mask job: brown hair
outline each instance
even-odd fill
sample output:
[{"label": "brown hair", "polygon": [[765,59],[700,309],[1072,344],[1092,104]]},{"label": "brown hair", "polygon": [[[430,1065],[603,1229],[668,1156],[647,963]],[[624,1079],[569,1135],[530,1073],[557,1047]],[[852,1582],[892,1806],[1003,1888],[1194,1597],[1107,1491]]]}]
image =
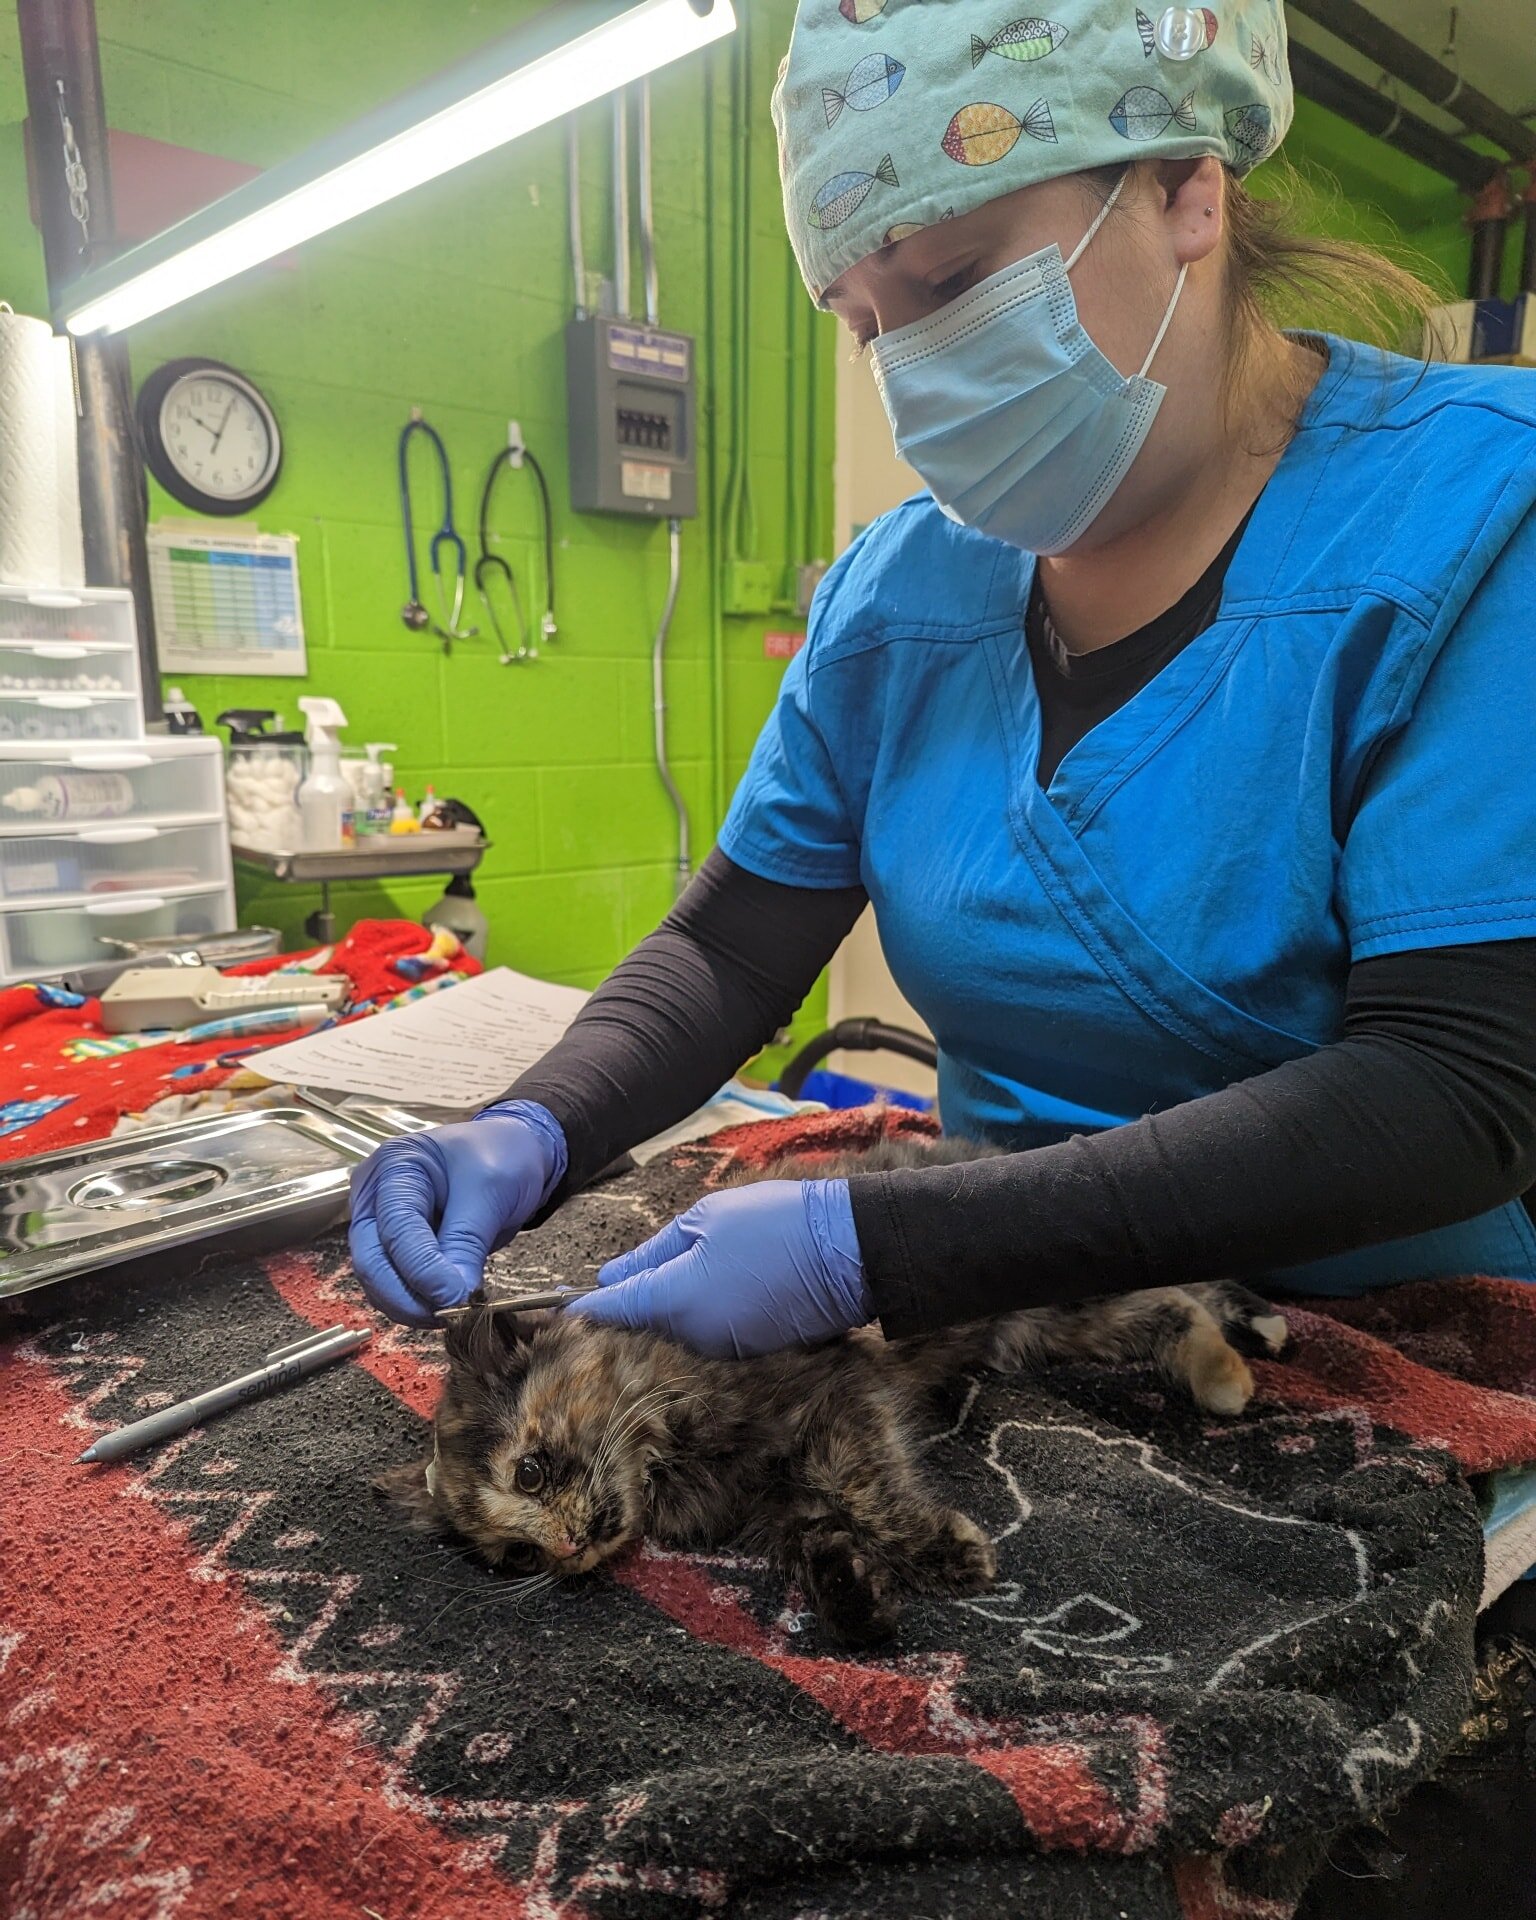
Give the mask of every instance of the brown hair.
[{"label": "brown hair", "polygon": [[1389,348],[1419,350],[1431,311],[1450,296],[1426,279],[1424,266],[1404,248],[1388,251],[1355,239],[1321,235],[1306,229],[1325,203],[1337,207],[1337,195],[1325,195],[1311,178],[1304,179],[1288,161],[1280,158],[1264,166],[1264,196],[1256,195],[1231,171],[1225,175],[1224,213],[1227,232],[1228,287],[1237,349],[1265,324],[1337,331]]},{"label": "brown hair", "polygon": [[[1286,158],[1275,158],[1263,167],[1264,194],[1254,194],[1231,169],[1222,170],[1228,304],[1228,355],[1222,381],[1228,404],[1239,389],[1245,362],[1270,328],[1284,328],[1306,333],[1332,331],[1428,359],[1435,355],[1430,315],[1451,294],[1425,277],[1427,268],[1402,247],[1389,252],[1365,241],[1307,230],[1323,218],[1346,225],[1340,197],[1316,176],[1303,177]],[[1087,188],[1101,203],[1134,162],[1085,171]]]}]

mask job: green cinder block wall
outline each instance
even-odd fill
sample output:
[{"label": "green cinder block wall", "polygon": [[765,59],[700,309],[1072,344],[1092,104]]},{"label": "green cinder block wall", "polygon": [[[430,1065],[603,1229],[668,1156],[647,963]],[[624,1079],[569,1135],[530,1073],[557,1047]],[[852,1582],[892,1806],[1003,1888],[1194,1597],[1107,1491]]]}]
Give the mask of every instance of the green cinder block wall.
[{"label": "green cinder block wall", "polygon": [[[135,331],[135,378],[178,354],[207,354],[241,367],[269,394],[285,430],[285,469],[257,524],[298,534],[310,673],[305,681],[181,676],[180,683],[207,719],[228,706],[278,706],[294,721],[301,692],[332,693],[349,713],[348,742],[397,741],[398,778],[416,796],[428,780],[479,810],[495,843],[477,884],[492,925],[492,960],[590,987],[664,914],[673,892],[674,826],[652,762],[649,650],[667,579],[664,528],[574,515],[567,504],[562,329],[570,311],[563,128],[546,129],[305,246],[291,265],[259,270]],[[762,619],[722,616],[717,582],[729,545],[767,563],[781,592],[794,565],[829,554],[836,328],[804,301],[782,231],[768,95],[793,14],[792,0],[748,0],[748,73],[733,42],[655,79],[655,177],[663,323],[697,336],[701,381],[701,516],[684,530],[684,579],[666,675],[672,757],[702,858],[783,673],[763,652],[764,629],[798,625],[784,607]],[[210,7],[201,0],[97,0],[105,91],[113,127],[265,167],[527,17],[528,0],[335,0]],[[443,652],[399,622],[406,591],[395,477],[395,439],[411,405],[420,406],[450,447],[459,527],[470,533],[483,472],[514,416],[548,471],[555,503],[560,639],[536,667],[499,668],[489,634]],[[1400,234],[1461,285],[1467,256],[1458,196],[1442,181],[1302,101],[1288,152],[1336,190],[1317,217],[1368,240]],[[40,244],[26,214],[21,125],[25,106],[13,10],[0,10],[0,295],[22,311],[46,311]],[[499,482],[494,537],[535,604],[541,577],[532,487],[516,474]],[[611,257],[607,110],[582,115],[588,268],[605,270]],[[243,879],[242,916],[277,926],[296,944],[312,895]],[[421,914],[442,884],[431,880],[338,893],[342,914]],[[824,1023],[825,989],[816,989],[795,1023],[800,1038]],[[433,523],[432,477],[424,465],[416,482],[418,529]],[[737,421],[736,353],[747,356],[747,414]],[[745,264],[745,325],[731,324],[737,269]],[[743,162],[752,182],[745,207],[730,190]],[[152,518],[181,511],[154,489]]]},{"label": "green cinder block wall", "polygon": [[[491,959],[590,987],[664,914],[674,893],[675,825],[653,763],[650,646],[668,583],[665,525],[577,515],[568,507],[563,330],[572,308],[563,124],[537,133],[305,246],[291,264],[258,270],[134,331],[135,380],[176,355],[208,354],[246,371],[271,399],[285,434],[280,484],[254,517],[263,530],[297,533],[309,667],[306,680],[176,675],[207,723],[228,706],[278,707],[295,725],[300,694],[331,693],[348,714],[347,744],[396,741],[397,780],[416,798],[426,782],[475,806],[495,843],[475,884],[492,926]],[[722,621],[723,684],[714,685],[716,524],[738,430],[730,408],[730,264],[748,252],[750,388],[746,446],[757,557],[777,580],[831,546],[830,479],[811,503],[789,481],[790,447],[831,467],[834,327],[805,308],[794,341],[824,363],[819,383],[789,370],[792,263],[779,215],[768,93],[794,10],[788,0],[752,0],[748,15],[752,203],[744,226],[732,205],[732,43],[654,78],[654,168],[662,322],[699,340],[702,480],[700,517],[684,527],[683,585],[668,652],[669,751],[702,859],[783,671],[763,656],[764,628],[796,624],[788,614]],[[410,0],[207,7],[196,0],[97,0],[104,88],[113,127],[265,167],[535,12],[524,0],[422,6]],[[537,665],[504,669],[471,593],[465,619],[483,632],[445,656],[434,638],[408,632],[399,619],[406,583],[396,479],[396,437],[413,404],[442,432],[451,453],[457,524],[470,541],[482,477],[514,416],[548,473],[554,503],[560,637]],[[0,12],[0,292],[20,311],[46,312],[41,246],[26,214],[21,126],[26,108],[12,8]],[[542,605],[542,565],[532,478],[503,474],[494,509],[495,546],[514,565],[527,602]],[[607,271],[612,260],[608,109],[599,103],[582,114],[588,272]],[[299,941],[313,893],[241,877],[241,914]],[[442,881],[337,890],[338,912],[420,916]],[[412,469],[419,549],[436,524],[435,475],[427,460]],[[186,511],[152,488],[151,519]],[[825,1002],[818,992],[802,1018],[814,1030]]]}]

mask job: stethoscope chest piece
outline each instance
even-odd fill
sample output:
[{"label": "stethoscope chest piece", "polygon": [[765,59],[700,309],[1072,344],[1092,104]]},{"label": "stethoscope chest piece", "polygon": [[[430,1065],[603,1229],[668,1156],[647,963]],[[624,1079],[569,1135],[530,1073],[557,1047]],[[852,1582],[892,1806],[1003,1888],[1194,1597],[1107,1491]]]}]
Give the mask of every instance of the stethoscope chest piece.
[{"label": "stethoscope chest piece", "polygon": [[[478,628],[460,628],[468,568],[465,544],[454,525],[451,471],[445,445],[439,434],[414,407],[409,420],[401,431],[397,448],[397,465],[410,596],[401,613],[403,624],[411,631],[431,630],[441,639],[445,653],[451,651],[453,640],[475,638]],[[439,469],[443,499],[443,520],[429,543],[429,556],[442,618],[435,623],[422,600],[409,483],[409,456],[411,439],[418,434],[426,439],[434,451]],[[453,554],[453,584],[451,593],[444,580],[443,552],[446,547]]]}]

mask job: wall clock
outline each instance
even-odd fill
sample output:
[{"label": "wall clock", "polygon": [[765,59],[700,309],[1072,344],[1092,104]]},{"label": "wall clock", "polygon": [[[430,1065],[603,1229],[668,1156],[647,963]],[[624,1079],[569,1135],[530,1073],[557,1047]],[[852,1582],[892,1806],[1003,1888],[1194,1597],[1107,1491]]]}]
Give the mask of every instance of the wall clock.
[{"label": "wall clock", "polygon": [[145,460],[156,480],[179,502],[203,514],[229,516],[246,512],[266,498],[278,479],[282,457],[281,435],[273,410],[258,389],[234,368],[209,358],[176,359],[157,369],[142,383],[135,412]]}]

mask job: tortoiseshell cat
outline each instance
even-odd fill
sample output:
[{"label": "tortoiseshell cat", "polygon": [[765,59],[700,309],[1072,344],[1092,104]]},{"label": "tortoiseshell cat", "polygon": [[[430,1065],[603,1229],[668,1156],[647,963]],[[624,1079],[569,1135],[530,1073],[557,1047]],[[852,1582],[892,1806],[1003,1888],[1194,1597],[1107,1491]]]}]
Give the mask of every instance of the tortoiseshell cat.
[{"label": "tortoiseshell cat", "polygon": [[[1285,1323],[1260,1299],[1224,1282],[1027,1311],[895,1343],[868,1329],[812,1351],[795,1350],[751,1361],[709,1361],[663,1340],[545,1312],[473,1311],[445,1332],[449,1374],[435,1416],[434,1459],[383,1475],[377,1483],[425,1526],[462,1535],[490,1562],[538,1587],[585,1572],[644,1534],[670,1547],[701,1550],[732,1544],[765,1555],[784,1578],[798,1582],[827,1630],[848,1646],[876,1645],[895,1631],[905,1589],[963,1594],[986,1589],[997,1572],[992,1544],[970,1518],[937,1502],[917,1471],[915,1440],[934,1392],[983,1366],[1007,1371],[1052,1358],[1149,1361],[1213,1413],[1238,1414],[1254,1391],[1251,1374],[1229,1336],[1251,1352],[1276,1353],[1285,1341]],[[990,1151],[967,1142],[889,1142],[843,1161],[785,1162],[752,1178],[825,1177],[982,1157]]]}]

